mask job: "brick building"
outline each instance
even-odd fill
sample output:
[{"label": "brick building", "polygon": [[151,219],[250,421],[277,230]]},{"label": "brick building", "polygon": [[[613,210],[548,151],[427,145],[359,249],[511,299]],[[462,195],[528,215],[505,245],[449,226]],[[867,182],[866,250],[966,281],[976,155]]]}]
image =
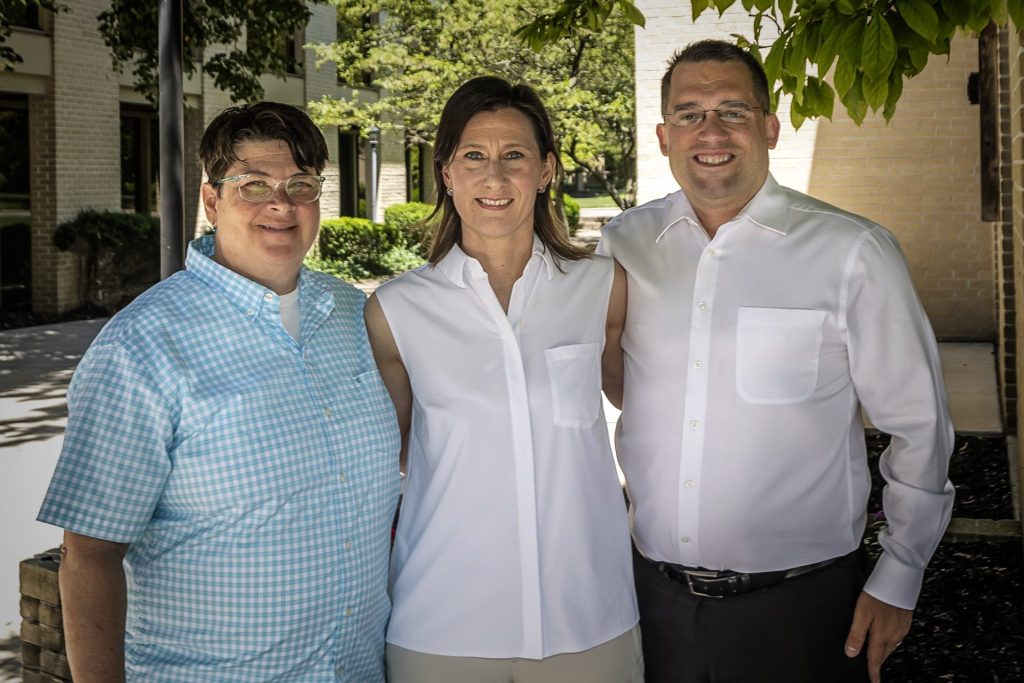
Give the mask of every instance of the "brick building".
[{"label": "brick building", "polygon": [[[158,135],[156,110],[133,88],[130,73],[118,74],[112,67],[110,52],[100,36],[95,16],[109,7],[109,0],[63,0],[69,10],[55,15],[32,6],[15,19],[16,26],[8,42],[24,59],[12,72],[0,71],[0,308],[30,308],[39,313],[64,311],[79,305],[77,259],[54,248],[51,238],[57,225],[87,208],[158,214]],[[305,31],[288,43],[296,62],[295,72],[283,79],[264,77],[265,98],[302,106],[325,95],[348,97],[353,91],[339,82],[331,62],[316,69],[312,51],[303,49],[305,43],[334,42],[339,27],[334,6],[310,3],[313,15]],[[366,208],[367,142],[357,131],[332,128],[324,129],[331,157],[322,205],[322,216],[357,215]],[[186,214],[196,220],[185,228],[201,231],[207,227],[199,198],[202,175],[195,158],[199,139],[206,124],[231,101],[205,74],[186,80],[185,154]],[[381,220],[384,206],[429,195],[428,186],[408,187],[408,156],[399,136],[382,137],[375,219]],[[360,97],[373,100],[380,94],[365,88],[357,91]]]}]

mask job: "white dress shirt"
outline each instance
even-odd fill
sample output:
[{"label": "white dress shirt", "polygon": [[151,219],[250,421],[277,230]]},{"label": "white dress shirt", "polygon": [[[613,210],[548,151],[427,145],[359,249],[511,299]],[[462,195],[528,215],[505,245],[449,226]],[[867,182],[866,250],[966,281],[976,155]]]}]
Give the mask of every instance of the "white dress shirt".
[{"label": "white dress shirt", "polygon": [[559,263],[564,273],[536,241],[534,254],[513,290],[507,316],[502,309],[479,262],[456,247],[434,267],[423,266],[381,286],[376,292],[410,378],[413,397],[407,485],[392,560],[393,609],[386,641],[404,648],[438,655],[533,659],[585,650],[617,637],[637,624],[626,511],[609,444],[601,400],[601,356],[613,271],[612,261],[603,257]]},{"label": "white dress shirt", "polygon": [[686,565],[754,573],[797,567],[849,553],[861,542],[870,482],[860,411],[862,405],[875,427],[894,436],[881,460],[881,471],[888,484],[883,496],[889,526],[879,536],[884,551],[865,589],[883,602],[910,609],[916,604],[924,570],[949,521],[954,493],[946,472],[954,440],[935,339],[893,235],[878,225],[777,184],[770,175],[757,196],[710,240],[682,191],[626,212],[605,228],[598,252],[614,256],[628,272],[628,313],[622,343],[625,353],[624,409],[617,430],[617,456],[627,478],[634,540],[645,557]]}]

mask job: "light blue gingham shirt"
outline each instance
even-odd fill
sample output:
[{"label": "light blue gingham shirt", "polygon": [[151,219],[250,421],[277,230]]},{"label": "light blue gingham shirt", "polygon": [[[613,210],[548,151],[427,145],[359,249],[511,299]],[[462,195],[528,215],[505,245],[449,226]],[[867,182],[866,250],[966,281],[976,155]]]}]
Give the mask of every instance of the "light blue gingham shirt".
[{"label": "light blue gingham shirt", "polygon": [[299,277],[301,341],[297,344],[281,325],[278,295],[212,261],[212,236],[190,244],[185,270],[152,288],[109,322],[83,357],[69,388],[69,418],[63,450],[38,519],[80,534],[131,545],[125,563],[129,589],[126,653],[128,681],[159,683],[384,681],[383,640],[389,609],[386,581],[391,524],[399,491],[398,454],[400,441],[392,404],[373,361],[363,322],[364,294],[333,278],[303,269]]}]

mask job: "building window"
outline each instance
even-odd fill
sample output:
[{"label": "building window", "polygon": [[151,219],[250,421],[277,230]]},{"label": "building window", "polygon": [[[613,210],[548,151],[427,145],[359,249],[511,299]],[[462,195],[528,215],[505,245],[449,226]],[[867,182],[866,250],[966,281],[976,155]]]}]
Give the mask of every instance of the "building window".
[{"label": "building window", "polygon": [[12,3],[7,3],[3,10],[11,26],[37,30],[42,30],[41,9],[36,1],[29,0],[23,4],[18,2]]},{"label": "building window", "polygon": [[362,217],[366,216],[365,194],[366,162],[365,147],[357,129],[339,130],[339,151],[338,156],[340,201],[339,216]]},{"label": "building window", "polygon": [[31,218],[29,128],[27,97],[5,97],[0,94],[0,309],[24,308],[30,306],[31,262],[30,230]]},{"label": "building window", "polygon": [[407,144],[405,151],[405,157],[407,188],[406,196],[408,202],[427,202],[428,198],[427,186],[427,179],[431,170],[429,166],[429,153],[428,146],[424,143]]},{"label": "building window", "polygon": [[121,208],[127,212],[147,213],[156,216],[159,212],[158,190],[159,186],[159,133],[158,112],[149,108],[122,106],[121,113]]}]

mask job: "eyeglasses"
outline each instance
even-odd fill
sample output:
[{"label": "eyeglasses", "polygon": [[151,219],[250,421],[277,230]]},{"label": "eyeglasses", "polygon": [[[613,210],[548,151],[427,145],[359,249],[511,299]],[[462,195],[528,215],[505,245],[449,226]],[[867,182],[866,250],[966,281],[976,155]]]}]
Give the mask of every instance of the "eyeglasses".
[{"label": "eyeglasses", "polygon": [[733,103],[716,108],[708,109],[683,108],[662,115],[666,122],[677,127],[696,127],[704,122],[709,112],[714,112],[722,123],[733,125],[743,125],[749,122],[754,116],[754,111],[763,108],[759,106],[752,106],[741,103]]},{"label": "eyeglasses", "polygon": [[276,194],[278,187],[284,184],[286,193],[290,200],[296,203],[304,204],[313,203],[320,197],[325,176],[297,175],[287,179],[277,181],[259,174],[243,174],[222,178],[212,184],[221,185],[228,182],[235,182],[240,196],[243,200],[254,203],[264,203],[270,200]]}]

